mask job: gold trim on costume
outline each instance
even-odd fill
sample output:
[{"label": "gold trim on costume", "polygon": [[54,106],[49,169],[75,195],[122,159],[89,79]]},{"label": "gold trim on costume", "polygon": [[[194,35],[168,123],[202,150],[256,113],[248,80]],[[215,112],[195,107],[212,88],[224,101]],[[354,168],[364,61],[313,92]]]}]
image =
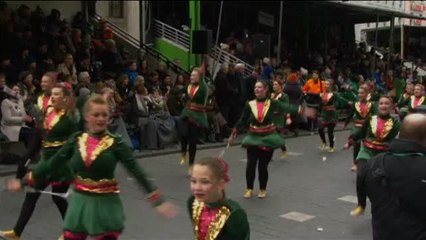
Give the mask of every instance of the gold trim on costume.
[{"label": "gold trim on costume", "polygon": [[106,179],[95,180],[88,178],[82,178],[81,176],[77,176],[74,181],[74,188],[77,190],[96,193],[119,193],[118,182],[116,179]]},{"label": "gold trim on costume", "polygon": [[274,92],[272,95],[272,99],[277,100],[281,98],[282,97],[282,93],[277,94],[277,96]]},{"label": "gold trim on costume", "polygon": [[113,144],[114,140],[114,138],[108,135],[103,136],[99,143],[96,146],[91,155],[90,159],[87,158],[87,142],[89,137],[89,133],[83,133],[78,139],[79,150],[83,161],[86,163],[89,162],[91,163],[96,160],[96,159],[100,153],[109,148]]},{"label": "gold trim on costume", "polygon": [[59,147],[64,145],[66,141],[51,141],[53,142],[43,140],[42,142],[42,146],[45,148],[54,147]]},{"label": "gold trim on costume", "polygon": [[55,115],[50,122],[46,121],[50,113],[56,110],[52,107],[48,107],[46,117],[44,119],[44,125],[45,129],[50,130],[58,123],[61,117],[65,114],[65,110],[63,109],[62,108],[59,112],[55,112]]},{"label": "gold trim on costume", "polygon": [[[206,236],[204,240],[215,240],[221,231],[225,224],[231,213],[230,209],[225,206],[221,206],[216,215],[214,220],[209,224],[209,227]],[[192,205],[192,216],[194,224],[195,238],[197,240],[199,239],[199,227],[201,215],[204,206],[204,202],[201,202],[195,199]]]},{"label": "gold trim on costume", "polygon": [[191,95],[191,88],[193,85],[194,84],[189,84],[187,88],[188,95],[192,98],[191,99],[195,96],[199,89],[199,85],[197,85],[194,91],[193,95]]},{"label": "gold trim on costume", "polygon": [[414,106],[414,101],[416,97],[414,95],[409,98],[411,98],[410,101],[411,108],[413,109],[420,105],[424,102],[425,98],[424,96],[420,97],[419,102],[418,100],[417,106]]},{"label": "gold trim on costume", "polygon": [[[37,104],[40,110],[44,111],[45,110],[43,105],[44,101],[43,100],[45,95],[43,94],[41,94],[37,99]],[[51,96],[49,99],[46,107],[50,105],[51,105]]]},{"label": "gold trim on costume", "polygon": [[359,101],[355,103],[355,108],[356,110],[362,118],[366,118],[366,117],[370,111],[371,107],[372,107],[372,103],[370,102],[366,102],[366,112],[362,112],[361,107],[361,101],[360,103]]},{"label": "gold trim on costume", "polygon": [[249,102],[249,105],[253,114],[257,120],[258,122],[262,123],[265,118],[267,113],[269,109],[271,104],[271,100],[270,99],[266,99],[264,102],[263,113],[263,118],[261,119],[259,119],[257,108],[257,100],[253,100]]},{"label": "gold trim on costume", "polygon": [[378,116],[376,115],[372,117],[370,121],[371,130],[375,137],[380,140],[386,138],[386,137],[390,132],[392,130],[393,126],[394,123],[392,118],[388,118],[385,122],[383,131],[380,137],[379,135],[378,137],[377,132]]}]

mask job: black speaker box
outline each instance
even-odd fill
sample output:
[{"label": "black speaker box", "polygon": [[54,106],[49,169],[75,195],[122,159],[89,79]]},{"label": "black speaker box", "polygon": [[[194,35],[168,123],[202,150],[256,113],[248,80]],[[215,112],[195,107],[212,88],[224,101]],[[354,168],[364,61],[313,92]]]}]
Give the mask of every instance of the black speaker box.
[{"label": "black speaker box", "polygon": [[268,57],[270,56],[270,44],[271,40],[270,39],[270,35],[262,34],[257,34],[252,36],[253,48],[253,54],[257,57],[259,58]]},{"label": "black speaker box", "polygon": [[192,53],[197,54],[206,54],[210,53],[212,46],[212,31],[210,30],[195,30],[191,33],[193,33],[192,42]]}]

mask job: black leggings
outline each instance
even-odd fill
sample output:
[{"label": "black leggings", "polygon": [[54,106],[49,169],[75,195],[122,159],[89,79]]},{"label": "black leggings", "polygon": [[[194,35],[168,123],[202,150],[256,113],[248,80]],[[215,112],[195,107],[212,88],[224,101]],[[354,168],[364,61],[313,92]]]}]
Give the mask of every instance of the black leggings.
[{"label": "black leggings", "polygon": [[264,150],[257,147],[253,146],[247,148],[247,156],[246,175],[246,179],[247,189],[253,189],[254,184],[256,167],[258,162],[259,185],[261,190],[266,190],[268,179],[268,165],[271,160],[273,154],[273,150]]},{"label": "black leggings", "polygon": [[185,119],[181,121],[182,126],[181,127],[181,152],[182,154],[186,154],[189,145],[189,165],[192,166],[194,162],[196,154],[197,146],[198,139],[201,131],[201,128],[190,122]]},{"label": "black leggings", "polygon": [[328,136],[330,144],[330,147],[333,148],[334,146],[334,129],[336,125],[337,124],[330,124],[326,126],[325,126],[321,124],[318,130],[320,137],[323,143],[326,144],[325,132],[324,131],[325,127],[327,127]]},{"label": "black leggings", "polygon": [[26,161],[33,160],[34,160],[37,154],[40,150],[41,144],[41,135],[40,130],[31,128],[22,127],[19,133],[19,140],[24,142],[26,148],[26,152],[23,156],[19,158],[18,167],[16,175],[16,178],[21,179],[26,174],[28,165]]},{"label": "black leggings", "polygon": [[353,163],[356,164],[357,164],[357,156],[360,150],[361,145],[361,141],[356,141],[353,147]]},{"label": "black leggings", "polygon": [[366,191],[364,184],[367,173],[367,160],[365,159],[359,159],[357,162],[357,170],[356,187],[358,203],[358,206],[363,206],[365,209],[367,196]]},{"label": "black leggings", "polygon": [[[16,224],[14,228],[15,233],[19,236],[21,235],[25,227],[32,215],[36,206],[36,204],[41,194],[37,192],[27,192],[21,210],[20,215]],[[51,196],[58,209],[63,219],[64,219],[68,204],[67,200],[61,197],[57,196]],[[68,184],[63,184],[65,185],[52,186],[52,192],[57,193],[67,193],[69,186]],[[43,190],[47,188],[48,184],[43,184],[35,189]]]}]

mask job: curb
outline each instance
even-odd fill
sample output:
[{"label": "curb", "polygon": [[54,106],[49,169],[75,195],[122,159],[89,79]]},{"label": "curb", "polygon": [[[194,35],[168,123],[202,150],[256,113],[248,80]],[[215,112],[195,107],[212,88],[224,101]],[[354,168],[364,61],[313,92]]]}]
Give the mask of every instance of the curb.
[{"label": "curb", "polygon": [[[161,150],[157,152],[142,153],[138,152],[134,153],[135,158],[149,157],[158,156],[168,155],[173,154],[180,153],[180,149],[171,149],[169,150]],[[214,149],[215,148],[225,147],[227,145],[224,141],[224,143],[217,143],[206,145],[197,145],[197,151],[200,150]],[[312,136],[311,132],[302,132],[304,133],[300,133],[298,137],[292,136],[285,137],[285,139],[289,139],[301,137]],[[339,132],[348,131],[351,129],[347,128],[346,129],[340,128],[342,129],[335,129],[334,133],[335,132]],[[232,144],[229,146],[236,146],[241,144],[241,140],[237,141],[236,141]],[[317,131],[313,135],[318,135]]]},{"label": "curb", "polygon": [[[142,158],[158,156],[170,155],[173,154],[180,153],[180,149],[170,149],[168,150],[160,150],[157,152],[152,152],[142,153],[138,152],[134,153],[134,157],[137,158]],[[218,148],[225,147],[227,143],[223,142],[225,143],[216,143],[205,145],[198,145],[197,150],[205,150]],[[10,170],[8,171],[0,172],[0,177],[10,176],[15,174],[17,172],[14,170]],[[317,135],[319,134],[316,131],[313,135],[309,132],[301,132],[298,137],[303,137]],[[349,131],[349,127],[345,129],[341,128],[339,129],[335,129],[335,132],[338,132]],[[241,144],[241,140],[240,141],[236,141],[230,146],[236,146]],[[289,136],[284,139],[287,139],[298,138],[294,136]]]}]

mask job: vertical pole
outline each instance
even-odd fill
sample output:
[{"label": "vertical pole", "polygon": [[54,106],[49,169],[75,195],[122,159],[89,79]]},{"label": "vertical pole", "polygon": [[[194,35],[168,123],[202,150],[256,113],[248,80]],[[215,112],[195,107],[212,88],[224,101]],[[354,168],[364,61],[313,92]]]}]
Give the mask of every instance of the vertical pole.
[{"label": "vertical pole", "polygon": [[310,46],[310,35],[309,37],[310,31],[310,8],[308,4],[306,2],[305,5],[305,10],[306,14],[305,23],[305,49],[308,53]]},{"label": "vertical pole", "polygon": [[[223,0],[222,0],[220,4],[220,8],[219,12],[218,23],[216,34],[215,44],[214,46],[215,50],[218,48],[220,32],[222,18],[223,4]],[[212,70],[214,74],[215,75],[217,64],[218,63],[220,63],[220,59],[222,51],[220,48],[217,58],[218,59],[212,59],[214,60],[213,65],[213,70]]]},{"label": "vertical pole", "polygon": [[404,24],[401,24],[400,27],[400,33],[401,37],[400,39],[401,43],[400,50],[401,59],[404,59]]},{"label": "vertical pole", "polygon": [[145,20],[144,22],[145,15],[144,2],[143,0],[139,0],[139,37],[140,49],[142,49],[145,42],[144,36],[145,30]]},{"label": "vertical pole", "polygon": [[325,24],[324,33],[324,48],[325,46],[324,53],[326,57],[328,54],[328,32],[329,28],[328,23],[328,14],[326,10],[324,20]]},{"label": "vertical pole", "polygon": [[189,1],[189,7],[190,27],[190,41],[191,45],[190,48],[190,52],[194,57],[194,62],[189,61],[189,68],[191,65],[198,66],[200,65],[200,55],[198,54],[192,54],[193,33],[194,30],[199,30],[200,28],[200,2],[201,1],[198,0],[194,1]]},{"label": "vertical pole", "polygon": [[[374,47],[377,51],[378,37],[378,27],[379,19],[379,15],[377,14],[376,18],[375,33]],[[372,67],[372,76],[374,76],[375,69],[376,63],[376,54],[374,51],[374,55]]]},{"label": "vertical pole", "polygon": [[393,53],[394,37],[393,39],[394,29],[394,17],[392,16],[390,23],[390,29],[389,46],[389,50],[387,62],[387,72],[390,68],[390,66],[391,54]]},{"label": "vertical pole", "polygon": [[280,3],[280,8],[279,25],[278,40],[277,55],[277,59],[278,63],[281,63],[281,47],[282,31],[282,27],[283,9],[283,5],[284,1],[281,0]]}]

